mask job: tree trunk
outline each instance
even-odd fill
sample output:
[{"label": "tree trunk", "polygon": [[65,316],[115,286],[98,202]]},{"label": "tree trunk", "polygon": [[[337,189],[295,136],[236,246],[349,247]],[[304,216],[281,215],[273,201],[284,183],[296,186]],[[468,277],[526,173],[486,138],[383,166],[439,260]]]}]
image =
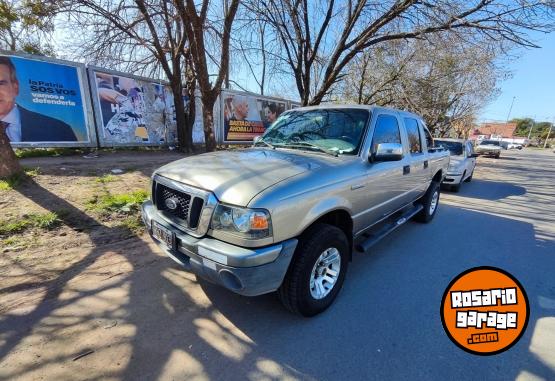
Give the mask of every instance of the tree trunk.
[{"label": "tree trunk", "polygon": [[174,104],[176,116],[176,121],[178,137],[179,144],[182,151],[188,153],[192,153],[193,149],[192,136],[192,130],[188,123],[185,106],[183,100],[181,91],[178,93],[174,92]]},{"label": "tree trunk", "polygon": [[205,101],[203,98],[203,124],[205,139],[205,143],[206,151],[209,152],[216,150],[216,144],[214,130],[214,120],[213,109],[215,101]]},{"label": "tree trunk", "polygon": [[10,142],[5,132],[5,128],[0,125],[0,178],[8,177],[20,172],[21,172],[21,168],[19,164],[18,160],[10,144]]}]

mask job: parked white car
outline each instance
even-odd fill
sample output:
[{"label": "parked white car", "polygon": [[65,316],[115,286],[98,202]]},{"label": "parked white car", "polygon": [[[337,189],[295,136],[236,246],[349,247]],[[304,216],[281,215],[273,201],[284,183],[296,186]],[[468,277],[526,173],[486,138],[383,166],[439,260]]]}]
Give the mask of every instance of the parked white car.
[{"label": "parked white car", "polygon": [[496,140],[483,140],[476,146],[475,151],[477,154],[482,155],[486,155],[495,157],[497,160],[500,156],[501,152],[501,145],[500,141]]},{"label": "parked white car", "polygon": [[523,145],[518,143],[509,143],[508,145],[508,149],[516,149],[521,150],[523,147]]},{"label": "parked white car", "polygon": [[435,146],[442,146],[450,151],[450,163],[446,175],[443,180],[442,185],[450,187],[452,191],[459,192],[462,182],[469,182],[472,180],[473,174],[476,164],[476,155],[473,150],[473,146],[470,141],[462,139],[440,139],[435,139]]}]

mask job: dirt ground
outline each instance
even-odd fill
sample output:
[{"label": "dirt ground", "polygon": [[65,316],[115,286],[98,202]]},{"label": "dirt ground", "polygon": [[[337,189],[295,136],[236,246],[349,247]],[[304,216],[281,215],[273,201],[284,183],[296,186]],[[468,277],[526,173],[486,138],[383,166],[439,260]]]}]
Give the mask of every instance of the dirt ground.
[{"label": "dirt ground", "polygon": [[[127,153],[101,153],[98,157],[88,158],[81,156],[31,158],[20,160],[23,166],[34,171],[33,176],[24,179],[13,189],[0,191],[0,222],[19,220],[29,215],[53,212],[59,215],[60,223],[53,229],[30,229],[1,240],[0,273],[0,315],[13,310],[29,307],[63,285],[66,280],[74,277],[85,268],[104,280],[130,270],[115,253],[130,254],[133,247],[144,245],[144,230],[140,227],[132,229],[121,222],[124,217],[99,215],[86,203],[106,192],[116,195],[141,190],[148,191],[150,174],[158,167],[183,156],[173,152],[132,152]],[[129,255],[132,266],[140,266],[145,262],[156,260],[152,255],[147,258],[139,255]]]},{"label": "dirt ground", "polygon": [[[155,168],[182,156],[176,153],[152,152],[104,153],[98,158],[69,157],[22,159],[30,175],[13,189],[0,190],[0,229],[5,221],[23,219],[34,213],[56,212],[60,222],[49,230],[37,226],[11,237],[0,236],[0,380],[254,380],[420,379],[555,380],[555,286],[552,279],[555,266],[555,155],[549,151],[504,151],[501,160],[480,157],[473,182],[464,184],[459,193],[443,192],[439,211],[431,224],[407,223],[380,242],[367,254],[355,255],[341,294],[329,311],[309,320],[287,313],[273,293],[253,298],[243,297],[196,278],[163,255],[147,234],[127,219],[138,215],[101,214],[88,202],[105,193],[116,195],[147,189],[149,176]],[[449,281],[468,268],[482,265],[497,266],[516,276],[526,288],[531,307],[531,317],[525,335],[511,350],[495,356],[471,356],[454,345],[444,333],[438,311],[442,295]],[[124,172],[110,176],[112,168]]]}]

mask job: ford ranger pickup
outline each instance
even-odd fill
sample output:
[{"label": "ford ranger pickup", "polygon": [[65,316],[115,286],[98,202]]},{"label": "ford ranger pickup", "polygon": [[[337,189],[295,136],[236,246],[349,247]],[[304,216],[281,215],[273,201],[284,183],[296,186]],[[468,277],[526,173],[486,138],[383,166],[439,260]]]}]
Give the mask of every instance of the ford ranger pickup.
[{"label": "ford ranger pickup", "polygon": [[179,160],[163,166],[153,173],[151,199],[142,205],[142,218],[149,232],[170,258],[200,277],[242,295],[253,296],[276,291],[287,309],[305,316],[317,315],[331,305],[341,288],[354,252],[367,252],[374,243],[412,218],[422,222],[431,222],[438,209],[441,183],[449,166],[449,151],[435,146],[431,135],[420,116],[404,111],[372,106],[325,105],[292,109],[283,113],[250,148],[208,153]]}]

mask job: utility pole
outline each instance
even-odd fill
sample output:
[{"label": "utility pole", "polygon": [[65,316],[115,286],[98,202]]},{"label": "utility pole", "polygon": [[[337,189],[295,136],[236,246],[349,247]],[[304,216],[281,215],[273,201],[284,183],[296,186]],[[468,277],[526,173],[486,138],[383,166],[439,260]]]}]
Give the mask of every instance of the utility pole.
[{"label": "utility pole", "polygon": [[511,104],[509,110],[506,121],[508,124],[510,116],[516,96],[513,96]]},{"label": "utility pole", "polygon": [[[543,148],[545,149],[547,145],[547,143],[549,139],[553,125],[553,121],[550,125],[550,126],[547,137],[544,143],[544,147]],[[554,119],[555,121],[555,118]]]},{"label": "utility pole", "polygon": [[534,118],[532,120],[531,126],[529,132],[528,137],[527,139],[529,143],[531,136],[531,134],[532,130],[535,124],[535,120],[536,116],[534,114]]}]

